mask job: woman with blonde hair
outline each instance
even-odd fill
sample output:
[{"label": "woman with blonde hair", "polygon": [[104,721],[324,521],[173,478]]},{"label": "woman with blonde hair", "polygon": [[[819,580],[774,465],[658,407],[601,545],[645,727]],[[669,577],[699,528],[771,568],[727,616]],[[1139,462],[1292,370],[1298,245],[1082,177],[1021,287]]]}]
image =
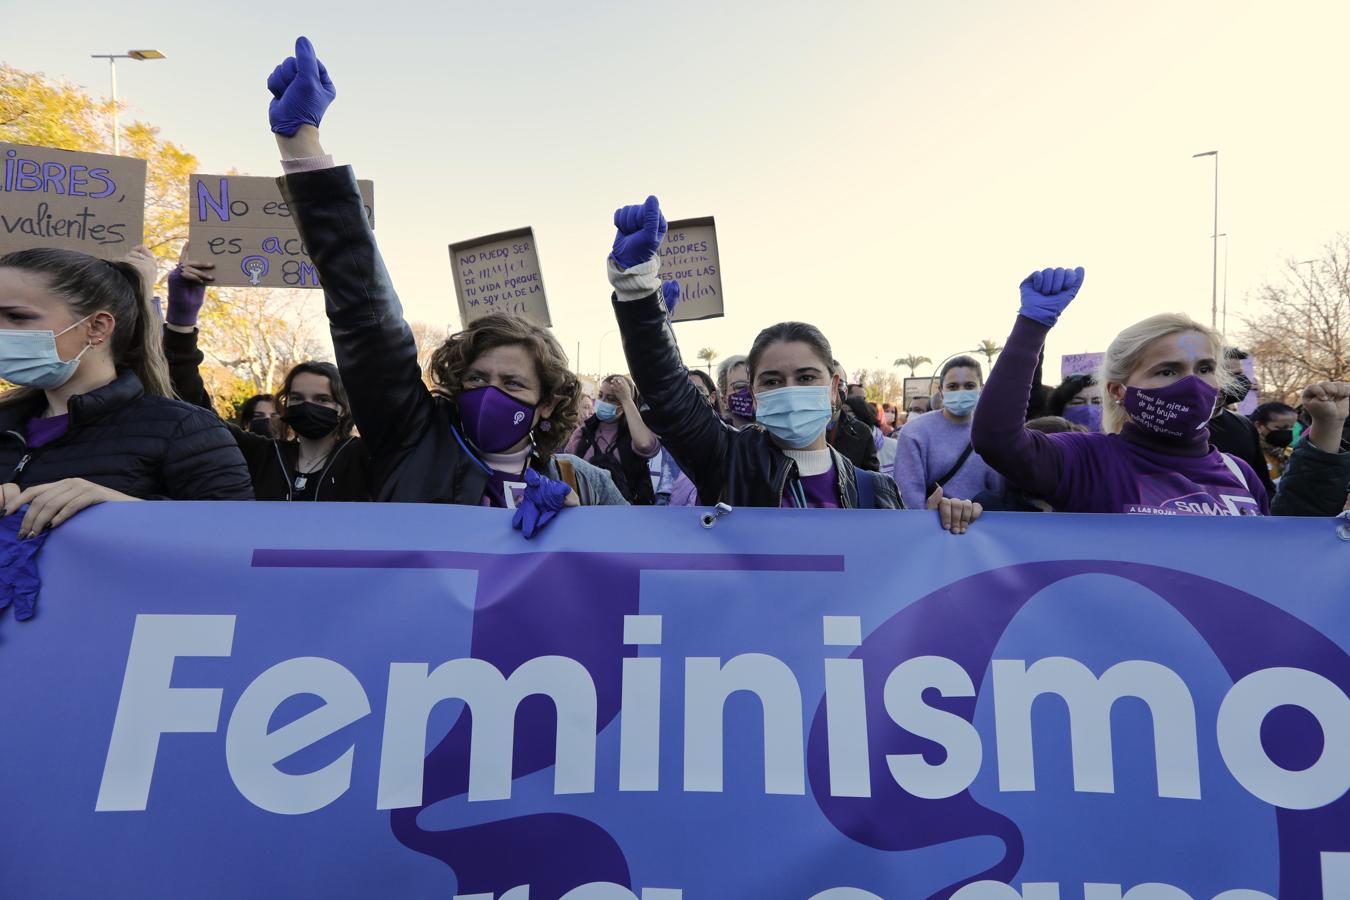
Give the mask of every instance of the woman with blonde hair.
[{"label": "woman with blonde hair", "polygon": [[1207,427],[1227,378],[1220,335],[1180,313],[1155,315],[1123,330],[1108,347],[1098,380],[1105,391],[1101,433],[1043,434],[1026,428],[1024,421],[1037,360],[1049,330],[1083,284],[1083,269],[1072,270],[1050,269],[1030,274],[1021,284],[1021,313],[988,380],[976,411],[972,434],[974,449],[997,471],[1029,495],[1048,501],[1056,510],[1070,512],[1212,515],[1264,515],[1270,512],[1269,498],[1258,477],[1245,462],[1212,448]]}]

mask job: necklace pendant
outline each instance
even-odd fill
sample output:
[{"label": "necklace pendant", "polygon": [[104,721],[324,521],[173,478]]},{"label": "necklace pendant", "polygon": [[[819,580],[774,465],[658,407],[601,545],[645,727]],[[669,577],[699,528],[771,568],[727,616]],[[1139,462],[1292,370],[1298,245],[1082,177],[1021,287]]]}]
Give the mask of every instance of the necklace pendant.
[{"label": "necklace pendant", "polygon": [[297,490],[304,490],[308,480],[306,474],[298,474],[295,479],[294,484],[294,488]]}]

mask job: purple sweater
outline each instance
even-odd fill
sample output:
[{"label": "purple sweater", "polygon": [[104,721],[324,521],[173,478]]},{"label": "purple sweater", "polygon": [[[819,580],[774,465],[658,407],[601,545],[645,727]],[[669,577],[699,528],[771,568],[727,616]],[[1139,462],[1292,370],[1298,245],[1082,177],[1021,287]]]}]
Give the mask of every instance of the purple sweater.
[{"label": "purple sweater", "polygon": [[1049,328],[1020,315],[979,399],[972,432],[974,446],[994,469],[1032,496],[1048,500],[1057,511],[1178,515],[1269,515],[1269,497],[1254,471],[1244,462],[1211,447],[1207,428],[1197,432],[1194,440],[1184,443],[1157,440],[1129,422],[1119,434],[1085,433],[1044,434],[1026,429],[1024,420],[1038,357]]}]

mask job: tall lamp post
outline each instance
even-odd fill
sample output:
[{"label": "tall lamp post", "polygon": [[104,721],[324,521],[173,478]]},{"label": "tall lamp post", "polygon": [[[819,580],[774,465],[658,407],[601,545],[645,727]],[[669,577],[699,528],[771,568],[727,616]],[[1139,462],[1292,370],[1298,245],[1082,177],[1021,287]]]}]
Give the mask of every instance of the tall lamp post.
[{"label": "tall lamp post", "polygon": [[1217,243],[1219,234],[1218,229],[1218,150],[1194,154],[1192,158],[1198,158],[1210,156],[1214,157],[1214,215],[1212,235],[1213,246],[1211,326],[1217,328],[1218,297],[1217,290]]},{"label": "tall lamp post", "polygon": [[1224,245],[1225,249],[1224,258],[1224,273],[1225,271],[1221,318],[1222,325],[1221,334],[1226,341],[1227,296],[1228,263],[1229,241],[1227,233],[1221,233],[1216,236],[1224,239]]},{"label": "tall lamp post", "polygon": [[130,50],[125,53],[115,54],[91,54],[91,58],[103,58],[108,60],[110,68],[110,76],[113,126],[112,125],[114,155],[120,155],[120,129],[117,96],[116,59],[131,59],[140,61],[161,59],[165,58],[164,54],[157,50]]}]

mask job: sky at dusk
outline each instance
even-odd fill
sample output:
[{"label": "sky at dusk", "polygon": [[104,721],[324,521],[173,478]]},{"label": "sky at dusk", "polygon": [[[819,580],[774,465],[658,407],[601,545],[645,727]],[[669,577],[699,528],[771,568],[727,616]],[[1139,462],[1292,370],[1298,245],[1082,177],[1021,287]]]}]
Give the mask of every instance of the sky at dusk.
[{"label": "sky at dusk", "polygon": [[[728,317],[676,327],[687,361],[707,345],[723,356],[745,351],[759,328],[789,318],[820,325],[849,370],[882,366],[909,352],[939,359],[990,337],[1002,343],[1017,311],[1017,284],[1032,267],[1083,265],[1087,283],[1050,338],[1048,356],[1103,348],[1121,327],[1155,312],[1177,310],[1210,320],[1213,162],[1191,154],[1219,149],[1219,230],[1228,234],[1227,290],[1230,332],[1263,279],[1277,275],[1285,260],[1310,258],[1350,221],[1342,36],[1350,31],[1350,5],[1339,3],[764,3],[347,3],[113,4],[67,0],[58,16],[44,3],[6,9],[4,62],[107,93],[107,65],[88,54],[156,47],[167,60],[118,64],[120,96],[138,117],[199,157],[202,171],[273,175],[280,170],[267,119],[266,77],[302,33],[312,38],[338,89],[322,128],[326,148],[375,184],[377,236],[410,318],[457,327],[448,243],[527,225],[535,229],[556,333],[583,372],[622,368],[604,271],[614,208],[657,193],[669,217],[716,216]],[[1219,289],[1224,287],[1224,246],[1219,244]]]}]

